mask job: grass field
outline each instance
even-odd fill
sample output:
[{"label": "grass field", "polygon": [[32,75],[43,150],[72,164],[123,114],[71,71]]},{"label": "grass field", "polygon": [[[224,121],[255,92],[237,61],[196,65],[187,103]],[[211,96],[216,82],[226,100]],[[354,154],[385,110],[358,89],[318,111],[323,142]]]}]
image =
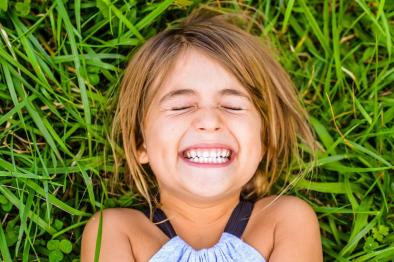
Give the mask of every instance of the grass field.
[{"label": "grass field", "polygon": [[[114,108],[124,67],[132,52],[151,36],[179,18],[184,17],[204,1],[178,0],[150,1],[118,0],[43,0],[5,1],[0,2],[0,261],[78,261],[82,229],[91,214],[103,207],[135,207],[140,200],[124,186],[113,192],[108,187],[114,168],[114,162],[108,138]],[[317,167],[312,175],[298,182],[291,192],[309,202],[317,212],[320,222],[325,261],[394,261],[394,82],[393,38],[394,34],[394,1],[334,0],[240,1],[216,1],[211,4],[228,11],[241,9],[250,11],[255,20],[254,33],[270,39],[278,51],[279,60],[290,73],[311,116],[311,123],[323,150],[317,155]]]}]

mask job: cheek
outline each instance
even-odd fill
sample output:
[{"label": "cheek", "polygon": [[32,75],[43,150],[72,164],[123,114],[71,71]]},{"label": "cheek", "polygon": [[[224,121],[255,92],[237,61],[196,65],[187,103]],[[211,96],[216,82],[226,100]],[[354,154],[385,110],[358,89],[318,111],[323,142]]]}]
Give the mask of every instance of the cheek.
[{"label": "cheek", "polygon": [[244,118],[232,119],[232,120],[228,122],[231,126],[231,130],[239,137],[246,142],[249,141],[252,143],[257,143],[257,141],[261,141],[261,130],[262,132],[261,120],[256,117],[247,117],[249,118]]},{"label": "cheek", "polygon": [[176,119],[178,120],[161,117],[152,121],[147,131],[147,145],[151,148],[155,149],[161,148],[161,150],[166,149],[166,151],[176,149],[181,138],[186,129],[188,124],[186,119],[182,120]]},{"label": "cheek", "polygon": [[[239,145],[241,149],[247,151],[248,153],[252,153],[255,158],[261,161],[263,155],[262,140],[262,126],[260,118],[256,117],[252,117],[250,118],[244,119],[232,122],[230,130],[232,130],[233,134],[237,138]],[[248,154],[249,159],[253,155]]]}]

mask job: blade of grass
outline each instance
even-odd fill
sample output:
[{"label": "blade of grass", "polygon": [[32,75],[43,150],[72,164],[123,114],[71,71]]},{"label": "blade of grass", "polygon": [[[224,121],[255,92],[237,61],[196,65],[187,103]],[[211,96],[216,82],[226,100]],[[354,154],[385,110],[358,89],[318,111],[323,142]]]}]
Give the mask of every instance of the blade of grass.
[{"label": "blade of grass", "polygon": [[[346,188],[345,183],[337,182],[314,182],[303,179],[300,179],[295,186],[296,188],[309,190],[326,193],[339,194],[345,194],[346,192]],[[353,192],[362,192],[361,188],[356,184],[351,183],[353,184],[350,185]]]},{"label": "blade of grass", "polygon": [[[173,2],[173,0],[165,0],[158,4],[157,3],[157,7],[142,19],[135,25],[135,28],[139,31],[148,26],[152,24],[158,16],[164,12]],[[107,0],[103,0],[105,1]]]},{"label": "blade of grass", "polygon": [[340,31],[337,26],[337,21],[336,8],[336,0],[331,0],[331,4],[334,8],[331,9],[331,15],[332,35],[332,39],[333,55],[334,57],[337,80],[339,82],[343,80],[342,67],[342,63],[340,57],[340,44],[339,37],[341,32]]},{"label": "blade of grass", "polygon": [[122,21],[129,30],[143,43],[145,40],[144,38],[135,26],[123,15],[121,11],[114,6],[110,1],[111,0],[102,0],[103,4],[104,2],[118,18],[118,19]]},{"label": "blade of grass", "polygon": [[287,4],[287,6],[285,12],[284,18],[283,20],[281,33],[283,34],[287,31],[287,27],[289,20],[294,4],[294,0],[289,0]]},{"label": "blade of grass", "polygon": [[362,8],[369,18],[375,25],[379,31],[379,33],[385,36],[386,37],[388,37],[388,35],[386,35],[386,33],[381,27],[378,21],[372,13],[370,9],[367,5],[364,0],[356,0],[355,2]]},{"label": "blade of grass", "polygon": [[[66,212],[72,215],[79,216],[90,216],[90,214],[80,211],[70,206],[58,199],[53,195],[49,194],[47,200],[52,204],[56,206]],[[36,194],[41,196],[46,197],[46,193],[44,189],[42,188],[37,184],[30,180],[24,179],[20,179],[23,183],[33,189]]]},{"label": "blade of grass", "polygon": [[80,74],[81,70],[81,64],[79,59],[79,55],[75,38],[74,33],[75,31],[73,27],[67,12],[62,1],[60,0],[56,0],[57,5],[56,7],[60,16],[64,22],[64,26],[67,32],[71,49],[74,59],[75,70],[77,77],[80,90],[81,97],[84,111],[84,118],[86,122],[87,132],[88,136],[89,154],[90,155],[92,154],[91,141],[90,127],[91,123],[91,115],[89,101],[85,84],[84,80]]},{"label": "blade of grass", "polygon": [[310,24],[315,35],[321,44],[325,52],[327,58],[330,53],[331,55],[331,52],[328,41],[326,39],[320,29],[320,27],[311,12],[307,5],[306,6],[305,0],[300,0],[301,6],[306,17],[307,17]]},{"label": "blade of grass", "polygon": [[[56,233],[56,230],[53,228],[45,221],[36,214],[30,210],[28,212],[28,217],[32,220],[40,227],[51,235]],[[24,204],[20,202],[20,200],[0,182],[0,192],[15,206],[19,209],[24,209]]]},{"label": "blade of grass", "polygon": [[[94,260],[95,262],[99,262],[100,250],[101,249],[102,233],[103,215],[103,211],[101,207],[100,209],[100,213],[98,229],[96,241],[95,252]],[[102,194],[101,205],[103,202],[103,196]]]},{"label": "blade of grass", "polygon": [[[55,153],[59,160],[62,160],[62,158],[53,139],[51,135],[48,131],[47,127],[50,127],[49,123],[44,123],[45,120],[41,118],[37,111],[33,105],[29,103],[29,100],[25,100],[26,102],[26,108],[38,128],[42,134],[45,138],[49,145]],[[15,88],[19,88],[19,95],[22,95],[22,98],[24,98],[24,91],[21,87],[17,85],[15,86],[8,69],[8,65],[3,61],[1,63],[5,77],[6,82],[8,87],[11,93],[16,95]],[[14,106],[18,106],[19,102],[15,96]],[[65,147],[65,145],[61,142],[60,146]],[[52,135],[55,134],[56,138],[56,133],[52,131]],[[57,140],[60,141],[60,139]]]},{"label": "blade of grass", "polygon": [[[323,144],[326,149],[330,149],[334,143],[334,142],[331,136],[324,125],[323,125],[320,121],[313,117],[309,117],[311,118],[309,119],[313,127]],[[331,149],[330,152],[332,152],[335,156],[336,154],[335,149]]]},{"label": "blade of grass", "polygon": [[19,248],[22,240],[23,238],[23,233],[24,231],[29,232],[27,228],[27,214],[31,209],[32,203],[33,205],[33,199],[34,195],[31,191],[27,194],[27,198],[26,203],[24,209],[19,210],[20,220],[21,220],[18,234],[18,238],[15,249],[15,257],[17,257],[19,252]]},{"label": "blade of grass", "polygon": [[4,232],[3,227],[3,226],[0,222],[0,249],[2,257],[5,262],[12,262],[11,256],[8,248],[7,243]]},{"label": "blade of grass", "polygon": [[340,256],[343,256],[347,254],[356,247],[361,238],[365,236],[378,222],[380,218],[380,214],[381,214],[380,212],[379,215],[376,216],[359,231],[342,249],[339,253]]}]

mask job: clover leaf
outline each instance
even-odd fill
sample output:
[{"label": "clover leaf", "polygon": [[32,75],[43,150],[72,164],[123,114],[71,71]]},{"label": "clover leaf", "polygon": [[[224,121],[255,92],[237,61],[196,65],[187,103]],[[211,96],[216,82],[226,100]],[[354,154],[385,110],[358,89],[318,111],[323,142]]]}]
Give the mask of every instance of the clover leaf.
[{"label": "clover leaf", "polygon": [[61,220],[55,219],[54,223],[53,225],[56,230],[60,230],[62,229],[64,224]]},{"label": "clover leaf", "polygon": [[59,250],[52,250],[49,254],[49,261],[52,262],[58,262],[62,261],[64,257],[63,253]]},{"label": "clover leaf", "polygon": [[62,252],[66,254],[67,254],[71,253],[72,249],[72,244],[69,240],[65,239],[64,239],[60,241],[60,243],[59,247]]},{"label": "clover leaf", "polygon": [[47,244],[47,246],[48,250],[52,250],[51,251],[59,249],[59,245],[60,241],[58,240],[49,240]]}]

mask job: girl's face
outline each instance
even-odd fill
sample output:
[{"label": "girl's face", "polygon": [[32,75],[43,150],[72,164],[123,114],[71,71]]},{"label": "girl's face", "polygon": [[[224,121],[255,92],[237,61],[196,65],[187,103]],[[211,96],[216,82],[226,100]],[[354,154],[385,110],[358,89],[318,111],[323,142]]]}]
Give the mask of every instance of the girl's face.
[{"label": "girl's face", "polygon": [[163,84],[159,87],[147,113],[144,124],[145,143],[139,150],[139,159],[142,164],[148,163],[157,178],[161,194],[169,194],[186,199],[201,200],[219,198],[239,192],[244,185],[252,178],[263,155],[260,136],[262,127],[260,115],[254,106],[248,93],[235,77],[216,61],[203,53],[194,49],[189,49],[179,57],[174,68]]}]

